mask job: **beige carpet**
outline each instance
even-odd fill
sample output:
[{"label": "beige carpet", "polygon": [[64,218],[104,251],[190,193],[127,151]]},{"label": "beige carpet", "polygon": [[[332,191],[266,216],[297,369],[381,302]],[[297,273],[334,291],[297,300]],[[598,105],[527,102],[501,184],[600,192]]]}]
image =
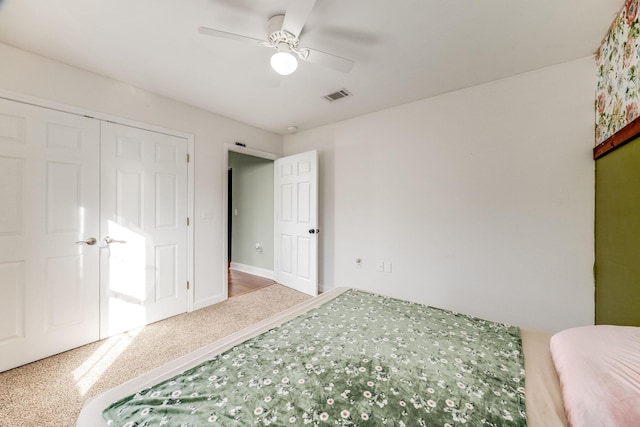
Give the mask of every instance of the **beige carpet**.
[{"label": "beige carpet", "polygon": [[59,427],[74,426],[78,415],[85,400],[176,358],[286,309],[310,297],[277,284],[238,296],[219,304],[152,324],[140,329],[88,345],[5,372],[0,374],[0,426],[54,426]]}]

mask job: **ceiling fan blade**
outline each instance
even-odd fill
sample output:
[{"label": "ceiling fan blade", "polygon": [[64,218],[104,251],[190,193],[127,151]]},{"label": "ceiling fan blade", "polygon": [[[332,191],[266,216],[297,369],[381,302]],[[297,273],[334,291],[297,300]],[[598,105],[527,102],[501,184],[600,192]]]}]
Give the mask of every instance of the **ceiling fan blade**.
[{"label": "ceiling fan blade", "polygon": [[334,55],[314,49],[306,48],[309,52],[306,61],[320,65],[345,73],[349,73],[352,69],[355,64],[355,61]]},{"label": "ceiling fan blade", "polygon": [[214,29],[206,27],[199,27],[198,31],[203,34],[220,38],[223,38],[240,42],[254,44],[258,44],[264,41],[250,37],[237,34]]},{"label": "ceiling fan blade", "polygon": [[316,0],[289,0],[289,6],[286,11],[283,23],[283,29],[298,38],[311,11],[315,5]]}]

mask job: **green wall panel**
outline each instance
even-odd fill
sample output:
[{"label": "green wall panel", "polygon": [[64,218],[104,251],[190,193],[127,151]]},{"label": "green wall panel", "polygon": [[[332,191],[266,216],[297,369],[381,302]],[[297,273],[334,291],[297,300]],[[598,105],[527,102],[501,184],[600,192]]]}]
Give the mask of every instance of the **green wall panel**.
[{"label": "green wall panel", "polygon": [[596,160],[595,265],[594,269],[595,279],[595,324],[640,325],[640,143],[639,138]]},{"label": "green wall panel", "polygon": [[[232,261],[249,266],[261,268],[270,271],[274,270],[274,161],[229,151],[229,167],[233,169],[232,190],[232,212],[238,211],[238,215],[232,215]],[[262,251],[257,251],[255,247],[256,243],[262,244]]]}]

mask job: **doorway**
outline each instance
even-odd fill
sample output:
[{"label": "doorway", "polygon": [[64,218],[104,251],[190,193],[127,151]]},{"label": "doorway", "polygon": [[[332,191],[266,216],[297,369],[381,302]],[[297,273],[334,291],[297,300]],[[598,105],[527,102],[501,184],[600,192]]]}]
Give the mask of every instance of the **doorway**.
[{"label": "doorway", "polygon": [[[315,150],[279,158],[274,154],[246,148],[243,144],[237,145],[225,144],[225,171],[229,170],[229,160],[233,153],[239,153],[253,157],[270,160],[273,166],[273,174],[269,181],[273,186],[273,201],[264,200],[263,205],[271,204],[273,211],[273,238],[271,247],[251,239],[240,244],[233,236],[239,234],[235,225],[242,214],[240,210],[236,213],[236,208],[238,193],[232,194],[230,211],[228,194],[223,194],[223,204],[228,204],[223,209],[224,215],[228,215],[223,223],[226,236],[223,240],[224,267],[223,290],[229,297],[229,265],[234,269],[246,268],[243,272],[271,279],[280,284],[313,296],[318,295],[318,259],[317,255],[319,231],[318,224],[318,154]],[[273,260],[269,270],[244,264],[234,259],[239,244],[242,250],[254,254],[269,249],[273,250]],[[227,256],[229,241],[228,237],[229,217],[233,228],[231,242],[232,250],[230,263]],[[231,181],[234,187],[239,177],[233,169]],[[224,192],[228,193],[228,185],[224,185]],[[243,211],[251,215],[251,209]]]},{"label": "doorway", "polygon": [[273,174],[274,160],[268,157],[258,156],[242,152],[228,151],[227,216],[227,293],[229,298],[256,290],[274,284],[274,197]]}]

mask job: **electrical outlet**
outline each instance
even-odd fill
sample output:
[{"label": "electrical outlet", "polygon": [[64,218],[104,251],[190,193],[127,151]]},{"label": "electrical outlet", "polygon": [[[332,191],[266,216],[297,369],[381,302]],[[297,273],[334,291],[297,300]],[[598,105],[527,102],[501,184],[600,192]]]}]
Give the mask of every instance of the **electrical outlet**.
[{"label": "electrical outlet", "polygon": [[379,272],[384,272],[384,261],[382,261],[378,260],[376,266],[376,271]]}]

